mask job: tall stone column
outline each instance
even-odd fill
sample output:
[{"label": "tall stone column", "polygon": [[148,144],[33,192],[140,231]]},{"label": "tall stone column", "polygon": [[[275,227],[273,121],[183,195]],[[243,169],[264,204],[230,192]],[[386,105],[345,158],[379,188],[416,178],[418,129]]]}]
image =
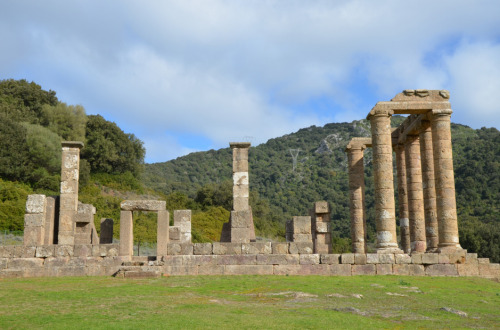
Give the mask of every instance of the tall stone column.
[{"label": "tall stone column", "polygon": [[224,225],[221,235],[221,241],[225,241],[229,238],[230,242],[247,243],[255,240],[255,231],[253,221],[252,211],[249,205],[249,182],[248,151],[251,143],[246,142],[231,142],[230,146],[233,151],[233,209],[229,223],[229,225]]},{"label": "tall stone column", "polygon": [[77,212],[78,204],[79,172],[80,150],[83,146],[83,142],[75,141],[63,141],[62,146],[61,182],[60,193],[60,202],[58,234],[58,245],[74,245],[75,224],[74,217]]},{"label": "tall stone column", "polygon": [[400,144],[395,146],[397,171],[398,196],[399,216],[401,243],[402,248],[405,253],[411,253],[410,238],[409,218],[408,205],[408,197],[406,172],[405,149],[404,145]]},{"label": "tall stone column", "polygon": [[373,154],[373,161],[375,196],[375,211],[377,238],[377,253],[403,253],[398,247],[395,220],[395,209],[392,154],[392,144],[390,120],[393,111],[382,109],[373,109],[367,117],[371,123],[372,142]]},{"label": "tall stone column", "polygon": [[442,110],[432,110],[431,121],[434,162],[434,168],[436,188],[436,200],[439,238],[438,251],[443,252],[451,252],[462,249],[459,242],[458,228],[456,207],[454,173],[453,167],[450,119],[452,113],[451,109],[446,109]]},{"label": "tall stone column", "polygon": [[365,213],[364,206],[364,191],[365,187],[364,178],[364,169],[363,158],[364,146],[354,146],[348,145],[346,149],[348,158],[349,186],[350,211],[351,221],[351,230],[352,252],[355,253],[366,253]]},{"label": "tall stone column", "polygon": [[436,196],[434,170],[434,160],[432,144],[432,131],[429,123],[427,122],[424,129],[420,134],[420,147],[421,157],[422,177],[423,187],[424,207],[426,234],[427,252],[435,252],[437,249],[439,240],[438,237],[438,228],[436,204]]},{"label": "tall stone column", "polygon": [[407,172],[408,205],[409,213],[410,235],[410,240],[411,252],[425,252],[426,248],[425,223],[423,196],[422,175],[420,155],[420,143],[418,135],[408,135],[405,145],[405,156]]}]

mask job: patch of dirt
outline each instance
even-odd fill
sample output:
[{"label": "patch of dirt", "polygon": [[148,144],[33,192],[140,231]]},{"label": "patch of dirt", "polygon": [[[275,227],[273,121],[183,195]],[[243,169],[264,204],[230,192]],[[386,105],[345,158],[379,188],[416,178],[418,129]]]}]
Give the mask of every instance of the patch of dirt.
[{"label": "patch of dirt", "polygon": [[468,317],[468,314],[465,312],[448,307],[443,307],[439,309],[441,310],[458,315],[462,317]]}]

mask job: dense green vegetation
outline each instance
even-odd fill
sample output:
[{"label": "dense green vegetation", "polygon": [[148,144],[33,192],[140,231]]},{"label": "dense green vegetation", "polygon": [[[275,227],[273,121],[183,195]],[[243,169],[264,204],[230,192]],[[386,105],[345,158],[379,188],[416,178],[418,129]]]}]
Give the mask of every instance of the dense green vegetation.
[{"label": "dense green vegetation", "polygon": [[[195,153],[164,163],[144,164],[145,151],[142,142],[132,134],[125,133],[115,124],[98,115],[87,115],[81,105],[68,105],[58,100],[54,91],[45,91],[39,85],[22,80],[2,80],[0,84],[0,229],[22,230],[25,198],[29,193],[58,194],[60,178],[60,141],[65,140],[80,140],[84,142],[80,170],[80,201],[93,204],[97,209],[96,228],[101,217],[119,218],[119,203],[124,199],[166,199],[168,210],[193,209],[193,241],[198,242],[218,240],[223,222],[227,222],[232,205],[231,152],[229,148]],[[284,239],[284,223],[294,215],[307,215],[314,201],[327,200],[331,203],[335,251],[349,251],[349,218],[347,160],[344,148],[353,136],[370,136],[369,123],[365,120],[348,123],[334,123],[319,127],[314,126],[274,139],[250,149],[250,200],[258,236],[273,239]],[[497,202],[500,198],[500,132],[494,128],[474,130],[466,126],[453,124],[452,128],[460,235],[463,248],[500,262],[500,220]],[[365,156],[366,205],[368,220],[368,240],[373,244],[375,237],[371,151],[367,149]],[[154,214],[139,213],[134,216],[135,237],[142,242],[156,241],[156,219]],[[392,125],[396,126],[405,119],[394,115]],[[119,236],[119,222],[115,226],[115,237]]]},{"label": "dense green vegetation", "polygon": [[498,307],[500,303],[499,284],[489,279],[471,278],[388,276],[354,276],[350,277],[328,276],[179,276],[154,279],[121,279],[110,277],[80,277],[13,279],[3,279],[0,283],[0,329],[30,328],[55,329],[134,329],[138,328],[209,329],[241,328],[246,329],[433,329],[498,328],[499,322]]}]

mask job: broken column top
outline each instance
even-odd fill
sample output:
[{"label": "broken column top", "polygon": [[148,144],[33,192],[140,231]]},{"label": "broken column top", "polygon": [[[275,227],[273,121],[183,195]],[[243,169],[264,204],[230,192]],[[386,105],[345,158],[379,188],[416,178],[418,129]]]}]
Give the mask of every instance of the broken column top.
[{"label": "broken column top", "polygon": [[371,147],[372,145],[372,139],[368,137],[355,137],[351,139],[351,140],[348,144],[345,149],[345,151],[348,151],[350,149],[364,149],[367,147]]},{"label": "broken column top", "polygon": [[429,101],[433,102],[448,101],[450,97],[449,91],[445,90],[433,90],[419,89],[411,90],[413,89],[408,89],[400,93],[395,96],[391,101]]},{"label": "broken column top", "polygon": [[61,142],[63,149],[64,147],[71,148],[76,148],[80,149],[84,147],[84,143],[80,141],[63,141]]},{"label": "broken column top", "polygon": [[248,148],[252,145],[251,144],[250,142],[229,142],[231,149],[238,148]]}]

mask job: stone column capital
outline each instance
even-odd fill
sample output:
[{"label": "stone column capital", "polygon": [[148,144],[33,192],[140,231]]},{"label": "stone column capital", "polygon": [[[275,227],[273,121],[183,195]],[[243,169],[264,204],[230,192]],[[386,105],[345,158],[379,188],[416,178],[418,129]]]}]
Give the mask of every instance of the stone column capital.
[{"label": "stone column capital", "polygon": [[373,117],[389,117],[393,115],[394,113],[394,111],[385,107],[379,107],[375,106],[370,112],[367,116],[366,119],[370,120]]},{"label": "stone column capital", "polygon": [[69,148],[73,149],[78,148],[76,149],[81,149],[84,147],[84,143],[80,141],[63,141],[61,142],[62,148]]},{"label": "stone column capital", "polygon": [[231,149],[240,148],[248,148],[252,145],[251,144],[250,142],[230,142],[230,147]]},{"label": "stone column capital", "polygon": [[431,110],[432,115],[433,119],[435,117],[442,117],[446,116],[450,117],[453,112],[451,109],[433,109],[435,110]]}]

